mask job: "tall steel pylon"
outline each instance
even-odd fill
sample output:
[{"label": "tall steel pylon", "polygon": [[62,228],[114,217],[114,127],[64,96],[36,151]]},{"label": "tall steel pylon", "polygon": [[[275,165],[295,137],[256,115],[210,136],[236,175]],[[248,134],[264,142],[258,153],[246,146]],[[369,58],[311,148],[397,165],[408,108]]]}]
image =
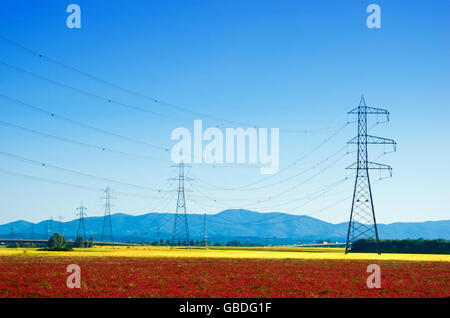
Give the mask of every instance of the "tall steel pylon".
[{"label": "tall steel pylon", "polygon": [[81,201],[81,204],[79,208],[76,209],[79,211],[78,216],[79,216],[78,227],[76,238],[77,238],[80,236],[82,236],[83,240],[86,241],[86,235],[84,218],[87,214],[86,215],[85,210],[87,210],[86,206],[85,208],[82,202]]},{"label": "tall steel pylon", "polygon": [[105,196],[101,198],[105,199],[105,213],[103,223],[102,234],[101,241],[104,242],[114,242],[112,225],[111,212],[111,194],[110,196],[111,191],[109,187],[108,187],[104,190]]},{"label": "tall steel pylon", "polygon": [[357,115],[358,129],[358,135],[349,141],[348,144],[357,144],[357,161],[345,169],[355,169],[356,173],[353,197],[347,236],[346,247],[345,253],[347,254],[350,249],[350,243],[362,238],[371,238],[376,240],[378,254],[380,253],[379,244],[379,238],[375,214],[372,194],[369,175],[369,170],[387,170],[392,177],[392,169],[390,166],[369,161],[368,156],[368,144],[373,144],[392,145],[395,152],[397,143],[391,139],[373,136],[368,134],[367,123],[367,115],[377,115],[377,120],[381,114],[389,122],[389,112],[386,110],[367,106],[362,95],[359,106],[348,112],[348,115]]},{"label": "tall steel pylon", "polygon": [[158,220],[157,227],[157,243],[159,244],[161,240],[160,235],[160,224]]},{"label": "tall steel pylon", "polygon": [[62,225],[63,227],[62,220],[62,216],[59,216],[59,220],[58,231],[60,235],[64,235],[63,234]]},{"label": "tall steel pylon", "polygon": [[180,164],[173,166],[179,168],[179,174],[178,178],[172,178],[168,180],[178,180],[178,193],[176,211],[174,220],[174,224],[172,236],[172,245],[176,245],[179,240],[181,244],[188,245],[190,244],[189,228],[187,214],[185,196],[184,180],[191,180],[191,178],[185,177],[184,173],[184,169],[186,166],[182,161]]},{"label": "tall steel pylon", "polygon": [[204,215],[204,246],[206,247],[208,243],[207,236],[208,238],[207,233],[207,217],[205,212]]}]

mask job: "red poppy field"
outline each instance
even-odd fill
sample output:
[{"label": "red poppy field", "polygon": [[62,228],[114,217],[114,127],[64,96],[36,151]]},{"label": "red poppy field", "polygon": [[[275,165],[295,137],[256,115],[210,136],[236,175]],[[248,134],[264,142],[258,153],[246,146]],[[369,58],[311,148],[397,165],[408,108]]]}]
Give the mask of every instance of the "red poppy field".
[{"label": "red poppy field", "polygon": [[[370,274],[366,270],[371,261],[321,260],[199,258],[130,258],[108,257],[58,257],[9,256],[0,258],[0,297],[450,297],[450,266],[448,262],[421,262],[377,261],[381,268],[381,289],[369,289],[366,285],[366,279]],[[81,269],[81,289],[68,289],[66,282],[68,275],[66,269],[69,264],[78,264]]]}]

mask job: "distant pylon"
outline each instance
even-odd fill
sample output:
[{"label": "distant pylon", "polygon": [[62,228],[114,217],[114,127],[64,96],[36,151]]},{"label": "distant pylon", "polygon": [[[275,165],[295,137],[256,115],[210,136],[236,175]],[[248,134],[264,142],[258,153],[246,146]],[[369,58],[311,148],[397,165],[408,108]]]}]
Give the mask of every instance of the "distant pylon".
[{"label": "distant pylon", "polygon": [[205,212],[204,217],[204,245],[206,248],[207,244],[207,217]]},{"label": "distant pylon", "polygon": [[86,240],[86,234],[85,227],[84,216],[86,216],[85,210],[87,210],[88,209],[83,206],[83,202],[81,202],[81,204],[79,208],[76,209],[80,212],[77,214],[79,217],[77,233],[76,237],[77,237],[81,236],[85,242]]},{"label": "distant pylon", "polygon": [[59,216],[59,224],[58,229],[59,227],[58,231],[60,235],[63,235],[62,225],[63,227],[62,220],[62,216]]},{"label": "distant pylon", "polygon": [[50,229],[49,236],[50,238],[53,234],[53,217],[50,218],[50,222],[49,226],[50,224]]},{"label": "distant pylon", "polygon": [[14,239],[14,227],[12,222],[10,225],[10,239]]},{"label": "distant pylon", "polygon": [[358,118],[358,135],[349,141],[348,144],[357,144],[357,161],[346,169],[356,169],[356,174],[355,183],[349,224],[348,229],[345,254],[350,250],[350,243],[362,238],[371,238],[376,240],[378,254],[380,253],[379,244],[379,238],[375,215],[373,200],[369,175],[369,170],[375,169],[378,170],[388,170],[391,177],[392,175],[392,169],[390,166],[369,161],[368,156],[368,144],[373,144],[392,145],[395,152],[396,148],[396,142],[391,139],[384,138],[368,135],[367,124],[367,115],[377,115],[377,120],[379,115],[385,116],[387,121],[389,121],[389,112],[386,110],[367,106],[362,95],[359,106],[347,113],[350,115],[356,114]]},{"label": "distant pylon", "polygon": [[157,243],[160,243],[160,224],[158,220],[157,227]]},{"label": "distant pylon", "polygon": [[110,193],[111,191],[109,187],[108,187],[104,190],[105,196],[102,198],[105,199],[105,211],[103,223],[102,234],[101,241],[104,242],[114,242],[113,235],[112,223],[111,214],[111,197]]},{"label": "distant pylon", "polygon": [[192,179],[185,177],[184,172],[185,165],[182,161],[181,163],[174,166],[179,168],[179,174],[178,178],[173,178],[169,180],[178,180],[178,194],[176,210],[172,237],[172,245],[176,245],[180,240],[180,244],[189,245],[190,243],[189,231],[187,214],[185,198],[185,194],[184,181]]}]

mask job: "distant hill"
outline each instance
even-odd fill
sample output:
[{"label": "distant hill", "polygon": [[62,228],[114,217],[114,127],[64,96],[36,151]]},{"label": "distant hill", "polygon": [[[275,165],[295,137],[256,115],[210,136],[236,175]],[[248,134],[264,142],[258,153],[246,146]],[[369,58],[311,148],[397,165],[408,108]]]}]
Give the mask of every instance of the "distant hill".
[{"label": "distant hill", "polygon": [[[275,244],[292,244],[302,242],[307,243],[319,240],[345,241],[348,223],[333,224],[312,217],[275,212],[271,213],[262,213],[240,209],[226,210],[219,213],[207,216],[208,239],[213,242],[225,242],[233,240],[238,240],[256,243]],[[127,241],[150,242],[157,239],[158,222],[160,226],[160,238],[165,240],[171,238],[174,219],[174,214],[168,213],[150,213],[136,216],[120,213],[112,215],[113,230],[116,241]],[[442,238],[450,240],[450,220],[443,221],[413,222],[401,222],[389,224],[378,224],[380,238],[387,239],[421,238],[430,239]],[[192,239],[200,241],[203,237],[203,214],[189,214],[188,218],[190,234]],[[104,217],[85,217],[87,237],[93,236],[95,240],[100,240]],[[13,221],[14,237],[19,238],[31,238],[32,223],[25,221]],[[78,220],[74,220],[62,223],[62,234],[68,238],[74,238],[77,230]],[[48,237],[44,234],[50,227],[50,220],[34,224],[34,238],[41,238]],[[10,238],[11,223],[0,225],[0,238]],[[59,231],[59,222],[53,221],[53,232]]]}]

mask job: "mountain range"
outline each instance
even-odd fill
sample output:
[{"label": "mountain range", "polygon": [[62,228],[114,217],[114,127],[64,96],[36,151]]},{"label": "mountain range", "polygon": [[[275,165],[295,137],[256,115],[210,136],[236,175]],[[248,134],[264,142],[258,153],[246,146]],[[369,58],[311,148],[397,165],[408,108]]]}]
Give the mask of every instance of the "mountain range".
[{"label": "mountain range", "polygon": [[[319,240],[329,240],[333,242],[345,242],[349,222],[335,224],[323,221],[313,217],[276,212],[268,213],[262,213],[241,209],[234,209],[207,215],[207,234],[209,242],[227,242],[233,240],[239,240],[244,242],[264,244],[289,244],[317,242]],[[136,216],[120,213],[112,215],[113,232],[115,241],[151,242],[160,239],[166,240],[172,237],[174,214],[155,212]],[[441,221],[413,222],[399,222],[388,224],[378,224],[379,238],[384,239],[424,238],[429,239],[450,239],[450,219]],[[37,223],[18,221],[0,225],[0,238],[10,238],[12,233],[13,238],[47,238],[51,232],[61,232],[66,238],[73,239],[76,235],[79,221],[77,219],[61,223],[61,228],[59,222],[47,220]],[[188,220],[190,236],[192,240],[203,240],[204,226],[204,214],[188,214]],[[87,238],[92,237],[96,240],[100,240],[103,226],[103,217],[84,217]]]}]

